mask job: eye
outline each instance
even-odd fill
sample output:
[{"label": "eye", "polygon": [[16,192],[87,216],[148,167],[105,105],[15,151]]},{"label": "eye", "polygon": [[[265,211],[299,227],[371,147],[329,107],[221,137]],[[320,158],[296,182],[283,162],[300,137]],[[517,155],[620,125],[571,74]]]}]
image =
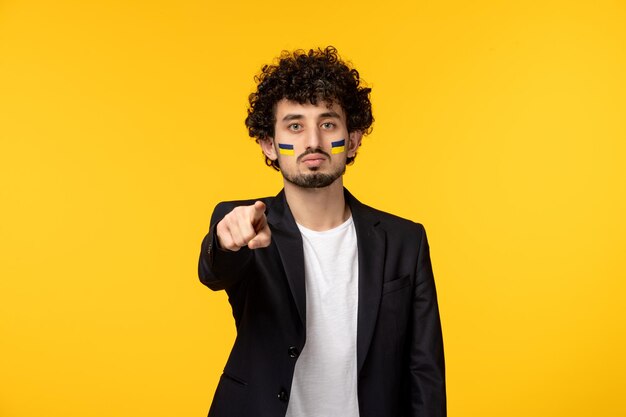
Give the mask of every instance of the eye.
[{"label": "eye", "polygon": [[320,126],[325,129],[331,129],[335,127],[335,123],[331,122],[325,122]]},{"label": "eye", "polygon": [[293,123],[289,125],[288,124],[288,129],[292,131],[297,131],[301,130],[302,126],[298,123]]}]

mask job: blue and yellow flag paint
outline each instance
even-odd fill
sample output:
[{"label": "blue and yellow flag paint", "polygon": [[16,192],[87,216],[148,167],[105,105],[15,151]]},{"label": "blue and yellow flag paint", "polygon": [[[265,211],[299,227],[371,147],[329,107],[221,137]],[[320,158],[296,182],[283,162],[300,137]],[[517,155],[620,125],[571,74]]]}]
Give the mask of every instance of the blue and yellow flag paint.
[{"label": "blue and yellow flag paint", "polygon": [[345,139],[342,139],[338,141],[331,142],[331,152],[332,154],[336,154],[341,153],[345,151]]},{"label": "blue and yellow flag paint", "polygon": [[294,155],[295,153],[294,149],[294,145],[290,144],[278,144],[279,152],[280,154],[287,155]]}]

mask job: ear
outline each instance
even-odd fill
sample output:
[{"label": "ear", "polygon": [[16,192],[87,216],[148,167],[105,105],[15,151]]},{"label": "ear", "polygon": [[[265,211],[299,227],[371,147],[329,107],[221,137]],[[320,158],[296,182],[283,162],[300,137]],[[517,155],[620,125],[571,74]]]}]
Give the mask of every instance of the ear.
[{"label": "ear", "polygon": [[273,161],[277,160],[277,154],[276,149],[274,145],[274,140],[270,137],[266,137],[268,138],[258,140],[263,152],[267,157]]},{"label": "ear", "polygon": [[355,156],[357,152],[358,148],[361,144],[363,133],[360,131],[354,131],[349,133],[349,139],[348,143],[346,147],[346,153],[347,157],[351,158]]}]

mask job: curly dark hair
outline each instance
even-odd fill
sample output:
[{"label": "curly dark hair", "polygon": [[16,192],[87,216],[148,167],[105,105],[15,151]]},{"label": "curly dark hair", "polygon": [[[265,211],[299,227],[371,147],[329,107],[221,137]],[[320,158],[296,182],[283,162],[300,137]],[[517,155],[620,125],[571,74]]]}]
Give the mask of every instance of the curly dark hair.
[{"label": "curly dark hair", "polygon": [[[334,47],[329,46],[324,49],[297,50],[292,52],[283,50],[275,65],[265,65],[254,79],[257,84],[257,91],[249,95],[248,115],[245,121],[250,136],[258,142],[274,136],[275,118],[275,104],[284,98],[302,104],[309,103],[316,105],[318,101],[330,103],[335,102],[339,104],[346,114],[348,132],[360,131],[365,135],[370,133],[373,119],[369,95],[372,89],[362,86],[358,71],[342,60]],[[265,163],[279,171],[278,162],[265,157]],[[348,165],[354,161],[355,156],[347,159]]]}]

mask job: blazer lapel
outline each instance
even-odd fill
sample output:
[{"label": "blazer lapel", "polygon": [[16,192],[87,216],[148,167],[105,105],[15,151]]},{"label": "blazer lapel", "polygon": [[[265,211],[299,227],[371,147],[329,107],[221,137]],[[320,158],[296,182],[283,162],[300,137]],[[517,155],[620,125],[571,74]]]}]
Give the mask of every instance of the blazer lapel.
[{"label": "blazer lapel", "polygon": [[271,238],[275,243],[281,258],[285,271],[290,289],[298,311],[303,327],[306,322],[306,301],[304,267],[304,259],[302,237],[291,212],[287,204],[283,189],[274,199],[268,207],[267,221],[271,227],[272,234]]},{"label": "blazer lapel", "polygon": [[[358,247],[358,266],[359,270],[357,328],[357,368],[360,372],[368,352],[373,335],[378,314],[382,290],[386,243],[385,232],[379,226],[380,222],[374,211],[360,202],[345,189],[345,198],[351,209],[357,237]],[[272,230],[272,239],[275,243],[281,258],[286,274],[289,286],[297,308],[302,324],[306,326],[306,299],[304,269],[304,258],[302,237],[287,203],[283,190],[272,201],[268,207],[268,213],[267,218]]]},{"label": "blazer lapel", "polygon": [[386,248],[386,237],[384,231],[379,226],[380,221],[373,210],[359,202],[345,189],[346,200],[350,206],[357,235],[358,249],[359,287],[357,326],[357,370],[360,372],[368,352],[373,335],[378,314],[382,290],[383,277]]}]

